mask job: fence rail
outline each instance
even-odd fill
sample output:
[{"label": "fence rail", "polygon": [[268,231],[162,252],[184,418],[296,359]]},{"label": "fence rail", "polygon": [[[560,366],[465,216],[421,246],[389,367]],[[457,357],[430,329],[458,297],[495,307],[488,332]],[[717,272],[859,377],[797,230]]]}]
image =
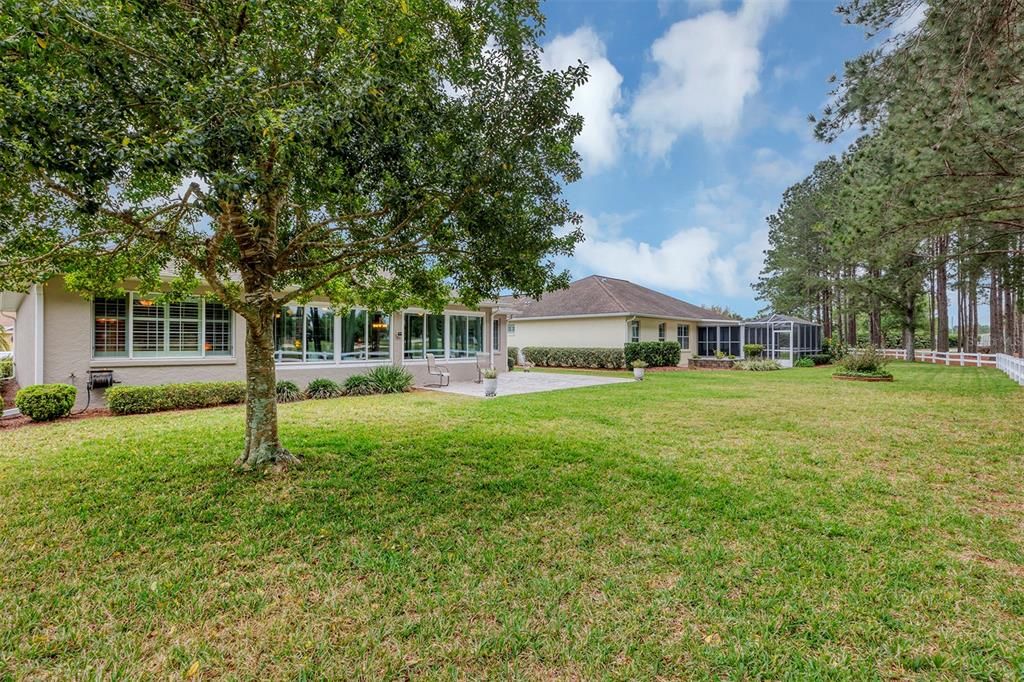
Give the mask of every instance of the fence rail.
[{"label": "fence rail", "polygon": [[[1002,371],[1020,385],[1024,385],[1024,359],[1000,353],[996,354],[952,352],[941,352],[930,350],[914,350],[914,361],[953,366],[994,367]],[[879,351],[884,357],[902,360],[906,358],[905,350],[900,349],[880,349]]]}]

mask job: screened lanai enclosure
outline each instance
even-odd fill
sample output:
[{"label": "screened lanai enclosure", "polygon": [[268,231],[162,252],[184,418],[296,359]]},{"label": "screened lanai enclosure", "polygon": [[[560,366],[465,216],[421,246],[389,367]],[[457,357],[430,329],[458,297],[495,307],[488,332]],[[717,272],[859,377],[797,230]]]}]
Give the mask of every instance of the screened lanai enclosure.
[{"label": "screened lanai enclosure", "polygon": [[819,324],[787,315],[775,314],[768,317],[751,320],[744,323],[744,344],[761,344],[764,348],[763,357],[774,359],[784,366],[789,367],[802,357],[820,353],[822,348],[822,330]]}]

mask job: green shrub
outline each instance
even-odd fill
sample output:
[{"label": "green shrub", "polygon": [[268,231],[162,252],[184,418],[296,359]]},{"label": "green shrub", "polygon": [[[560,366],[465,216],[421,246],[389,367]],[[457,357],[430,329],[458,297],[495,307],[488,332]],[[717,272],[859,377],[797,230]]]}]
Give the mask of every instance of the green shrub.
[{"label": "green shrub", "polygon": [[763,344],[751,343],[749,344],[744,344],[743,348],[744,356],[748,358],[758,358],[764,353],[764,348]]},{"label": "green shrub", "polygon": [[736,369],[748,371],[768,371],[781,370],[782,366],[777,361],[768,359],[754,359],[736,362],[734,366]]},{"label": "green shrub", "polygon": [[889,360],[873,347],[865,347],[846,353],[837,363],[840,372],[862,374],[870,374],[881,371],[885,376],[890,374],[883,369]]},{"label": "green shrub", "polygon": [[306,389],[306,396],[312,399],[326,399],[339,397],[344,395],[344,390],[341,385],[331,379],[323,378],[318,378],[310,382]]},{"label": "green shrub", "polygon": [[372,384],[375,393],[381,393],[385,394],[407,392],[414,383],[414,377],[404,368],[391,365],[376,367],[367,374]]},{"label": "green shrub", "polygon": [[625,357],[622,349],[611,348],[555,347],[526,347],[522,349],[525,360],[539,367],[557,367],[603,369],[622,369],[626,367]]},{"label": "green shrub", "polygon": [[25,415],[34,421],[49,421],[64,417],[69,415],[74,404],[77,393],[77,389],[73,386],[64,384],[32,385],[18,391],[15,398],[15,406]]},{"label": "green shrub", "polygon": [[356,374],[346,378],[344,385],[344,390],[346,395],[355,396],[369,395],[375,392],[374,382],[367,374]]},{"label": "green shrub", "polygon": [[507,349],[507,358],[508,370],[511,371],[513,370],[518,361],[518,348],[509,346]]},{"label": "green shrub", "polygon": [[649,365],[645,361],[637,359],[630,363],[633,369],[646,369]]},{"label": "green shrub", "polygon": [[276,398],[279,403],[283,403],[299,401],[303,398],[303,394],[299,387],[295,382],[288,380],[281,380],[276,382]]},{"label": "green shrub", "polygon": [[817,366],[812,357],[808,356],[802,357],[794,363],[794,367],[809,368]]},{"label": "green shrub", "polygon": [[636,360],[642,360],[652,367],[675,366],[679,364],[681,349],[678,341],[654,341],[652,342],[629,342],[624,345],[624,356],[626,363],[631,364]]},{"label": "green shrub", "polygon": [[828,354],[816,354],[805,357],[811,358],[815,366],[818,366],[830,364],[832,361],[832,356]]},{"label": "green shrub", "polygon": [[108,407],[113,413],[121,415],[146,413],[179,409],[194,409],[221,405],[241,403],[245,401],[246,387],[244,382],[193,382],[150,386],[116,386],[106,390],[105,396]]},{"label": "green shrub", "polygon": [[0,359],[0,381],[13,377],[13,359],[9,358]]}]

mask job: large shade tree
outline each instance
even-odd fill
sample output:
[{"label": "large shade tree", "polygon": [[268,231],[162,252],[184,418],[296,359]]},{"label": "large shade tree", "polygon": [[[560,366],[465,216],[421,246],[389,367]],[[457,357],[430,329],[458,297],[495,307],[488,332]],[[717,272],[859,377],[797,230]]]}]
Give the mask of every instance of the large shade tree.
[{"label": "large shade tree", "polygon": [[562,185],[579,178],[579,159],[571,147],[582,121],[567,110],[573,90],[587,78],[583,64],[555,73],[541,69],[538,40],[544,23],[535,0],[301,0],[196,2],[189,0],[4,0],[0,26],[0,288],[21,288],[61,272],[71,288],[88,295],[116,291],[127,278],[155,291],[162,271],[176,273],[167,296],[184,296],[202,282],[246,321],[247,424],[242,466],[295,461],[278,439],[273,350],[273,317],[283,302],[324,295],[340,308],[358,303],[390,311],[413,302],[436,310],[453,297],[470,306],[504,288],[534,296],[566,282],[551,257],[570,253],[581,236],[578,217],[561,196]]}]

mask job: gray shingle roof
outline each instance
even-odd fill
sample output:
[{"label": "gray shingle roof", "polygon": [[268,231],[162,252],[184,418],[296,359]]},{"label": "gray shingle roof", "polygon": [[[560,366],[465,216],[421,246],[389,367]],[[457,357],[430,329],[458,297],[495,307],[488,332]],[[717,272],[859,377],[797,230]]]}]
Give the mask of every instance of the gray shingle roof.
[{"label": "gray shingle roof", "polygon": [[718,320],[735,322],[726,316],[622,279],[593,275],[574,282],[566,289],[546,293],[540,300],[507,296],[500,298],[501,304],[521,311],[517,318],[582,316],[616,314],[703,320]]}]

